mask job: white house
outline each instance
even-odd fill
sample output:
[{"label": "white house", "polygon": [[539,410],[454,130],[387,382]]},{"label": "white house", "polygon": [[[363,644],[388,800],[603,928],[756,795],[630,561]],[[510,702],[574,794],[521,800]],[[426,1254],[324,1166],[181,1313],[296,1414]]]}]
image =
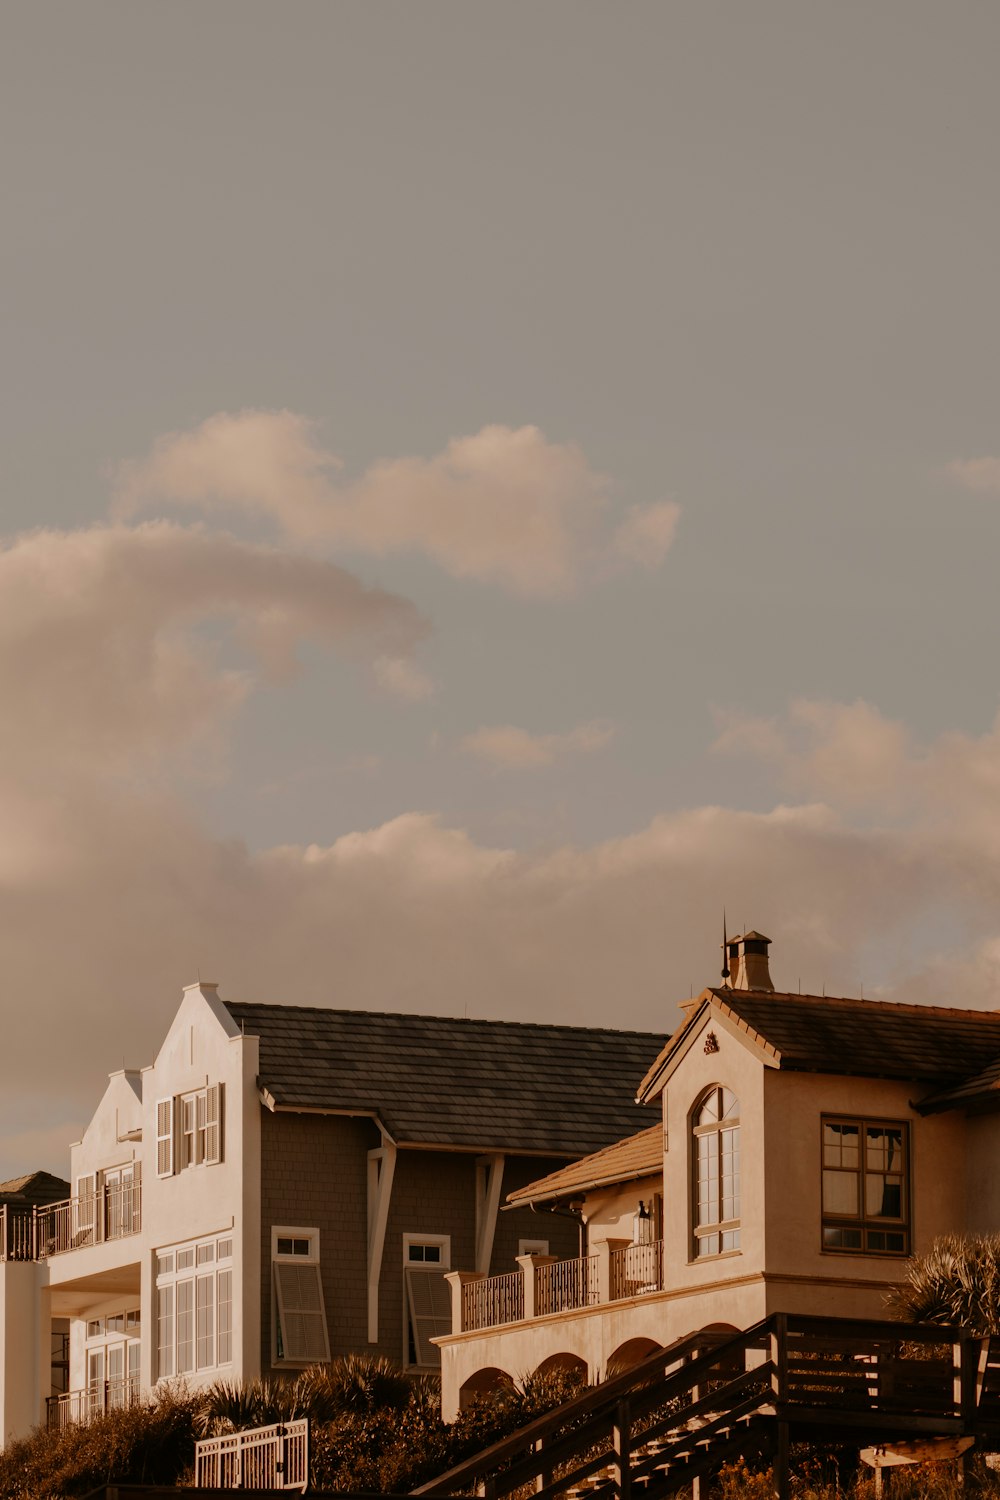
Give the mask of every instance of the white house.
[{"label": "white house", "polygon": [[[502,1194],[614,1140],[643,1121],[631,1081],[654,1059],[663,1037],[619,1031],[224,1002],[212,983],[189,986],[152,1066],[113,1073],[83,1139],[71,1148],[71,1193],[61,1201],[12,1211],[0,1243],[0,1443],[44,1420],[62,1424],[133,1400],[160,1382],[181,1378],[193,1385],[291,1371],[349,1350],[368,1349],[413,1370],[437,1367],[435,1337],[452,1326],[447,1270],[469,1263],[485,1274],[516,1267],[517,1254],[534,1248],[567,1257],[577,1250],[576,1224],[524,1208],[498,1217]],[[66,1390],[52,1395],[52,1330],[70,1333]]]}]

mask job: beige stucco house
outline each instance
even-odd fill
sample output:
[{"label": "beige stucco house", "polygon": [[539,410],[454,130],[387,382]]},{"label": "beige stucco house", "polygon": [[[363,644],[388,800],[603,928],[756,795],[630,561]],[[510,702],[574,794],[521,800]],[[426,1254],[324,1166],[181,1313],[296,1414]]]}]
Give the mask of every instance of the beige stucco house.
[{"label": "beige stucco house", "polygon": [[[633,1130],[646,1119],[632,1086],[662,1045],[662,1036],[601,1029],[224,1002],[214,983],[189,986],[151,1066],[113,1073],[83,1138],[70,1148],[70,1190],[59,1202],[19,1208],[0,1247],[0,1445],[45,1419],[62,1424],[135,1399],[162,1382],[181,1378],[190,1385],[288,1372],[351,1350],[370,1350],[414,1371],[438,1367],[435,1337],[451,1327],[449,1268],[469,1265],[489,1276],[517,1268],[517,1254],[534,1249],[566,1260],[578,1251],[578,1226],[561,1215],[537,1216],[528,1204],[499,1215],[504,1195]],[[68,1331],[68,1381],[52,1394],[52,1331]]]},{"label": "beige stucco house", "polygon": [[681,1005],[682,1022],[637,1085],[637,1100],[662,1117],[648,1129],[508,1194],[507,1209],[557,1210],[578,1220],[583,1243],[573,1260],[523,1256],[516,1277],[486,1279],[470,1267],[452,1273],[453,1332],[440,1340],[445,1410],[451,1416],[472,1393],[552,1364],[578,1369],[592,1382],[693,1331],[719,1325],[742,1329],[774,1311],[865,1317],[885,1316],[884,1299],[910,1254],[927,1250],[942,1233],[1000,1231],[1000,1013],[775,992],[769,975],[768,939],[753,931],[729,942],[728,982]]}]

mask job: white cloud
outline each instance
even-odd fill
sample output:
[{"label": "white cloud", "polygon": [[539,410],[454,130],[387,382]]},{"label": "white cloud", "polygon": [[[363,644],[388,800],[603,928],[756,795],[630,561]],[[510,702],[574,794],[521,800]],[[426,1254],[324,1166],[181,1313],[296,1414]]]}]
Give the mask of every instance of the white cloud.
[{"label": "white cloud", "polygon": [[974,492],[1000,492],[1000,458],[992,456],[985,456],[980,458],[952,461],[946,468],[946,472],[961,485]]},{"label": "white cloud", "polygon": [[610,743],[616,731],[614,726],[605,721],[594,721],[562,734],[533,734],[512,725],[484,727],[464,737],[459,748],[497,767],[519,770],[536,769],[550,766],[566,756],[596,752]]},{"label": "white cloud", "polygon": [[550,595],[566,592],[586,577],[606,571],[611,560],[658,567],[672,541],[678,510],[671,502],[631,510],[615,534],[609,527],[609,480],[592,469],[577,446],[550,442],[536,427],[486,426],[476,434],[455,439],[432,458],[409,457],[377,461],[357,480],[344,480],[337,456],[318,445],[310,421],[290,411],[247,411],[215,414],[193,430],[158,438],[147,458],[121,465],[118,475],[118,510],[123,516],[163,505],[189,505],[204,510],[248,511],[274,520],[291,536],[381,555],[402,550],[424,553],[456,576],[492,582],[525,594]]}]

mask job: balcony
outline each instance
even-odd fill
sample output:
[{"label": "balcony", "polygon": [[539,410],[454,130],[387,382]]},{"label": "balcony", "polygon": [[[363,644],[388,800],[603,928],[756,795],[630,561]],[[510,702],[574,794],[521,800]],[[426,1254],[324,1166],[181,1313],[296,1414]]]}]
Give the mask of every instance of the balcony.
[{"label": "balcony", "polygon": [[491,1277],[462,1272],[449,1274],[453,1289],[453,1333],[481,1331],[548,1316],[622,1301],[663,1290],[663,1241],[636,1244],[602,1243],[592,1255],[562,1261],[542,1256],[518,1256],[519,1271]]},{"label": "balcony", "polygon": [[140,1392],[138,1377],[131,1377],[95,1382],[88,1387],[63,1393],[46,1400],[46,1425],[51,1430],[60,1430],[71,1425],[83,1424],[108,1411],[124,1409],[139,1404]]},{"label": "balcony", "polygon": [[8,1205],[0,1208],[0,1260],[30,1261],[35,1259],[34,1215],[30,1208],[19,1208]]},{"label": "balcony", "polygon": [[43,1259],[88,1246],[118,1240],[139,1233],[141,1226],[141,1186],[139,1182],[107,1184],[95,1192],[36,1209],[34,1223],[35,1257]]}]

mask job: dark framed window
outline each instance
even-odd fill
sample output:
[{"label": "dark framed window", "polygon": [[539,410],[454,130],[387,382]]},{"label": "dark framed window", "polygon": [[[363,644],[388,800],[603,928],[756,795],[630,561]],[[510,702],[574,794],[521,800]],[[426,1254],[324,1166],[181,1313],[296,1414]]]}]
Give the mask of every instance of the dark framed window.
[{"label": "dark framed window", "polygon": [[693,1195],[693,1246],[695,1259],[740,1250],[740,1111],[738,1097],[723,1086],[712,1086],[700,1096],[692,1115]]},{"label": "dark framed window", "polygon": [[822,1123],[822,1243],[824,1250],[861,1254],[904,1256],[910,1254],[909,1163],[909,1128],[906,1122],[823,1116]]}]

